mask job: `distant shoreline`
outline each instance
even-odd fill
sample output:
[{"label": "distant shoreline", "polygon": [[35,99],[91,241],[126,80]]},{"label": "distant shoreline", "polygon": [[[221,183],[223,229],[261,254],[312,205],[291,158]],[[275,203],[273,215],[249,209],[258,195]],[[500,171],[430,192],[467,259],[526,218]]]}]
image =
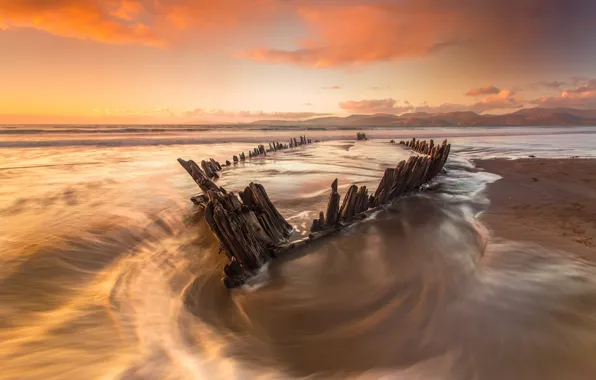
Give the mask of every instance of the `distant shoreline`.
[{"label": "distant shoreline", "polygon": [[222,131],[326,131],[347,131],[370,130],[396,131],[409,129],[422,130],[442,130],[473,129],[524,128],[555,129],[560,128],[596,128],[596,123],[592,125],[565,125],[559,126],[555,125],[533,126],[492,125],[480,126],[448,126],[442,127],[420,126],[261,126],[249,124],[235,125],[183,125],[175,124],[137,125],[111,124],[97,125],[93,124],[47,125],[0,125],[0,135],[53,134],[66,133],[89,134],[112,133],[146,133],[201,132],[217,130]]},{"label": "distant shoreline", "polygon": [[[141,146],[180,146],[189,145],[238,143],[238,149],[244,149],[242,144],[266,143],[272,141],[286,141],[298,131],[314,140],[333,141],[354,140],[357,131],[366,131],[368,139],[387,142],[410,139],[414,136],[423,139],[468,139],[457,146],[477,155],[478,148],[491,150],[482,142],[489,138],[513,137],[511,144],[523,137],[529,147],[534,139],[527,136],[550,136],[548,140],[552,142],[565,140],[582,141],[593,141],[596,134],[596,128],[592,127],[473,127],[411,128],[397,127],[361,128],[345,127],[300,129],[278,128],[221,128],[217,126],[210,128],[152,128],[95,127],[92,131],[83,126],[79,128],[62,129],[57,127],[33,129],[29,128],[4,130],[0,129],[0,148],[73,147],[118,147]],[[549,156],[565,157],[571,155],[585,156],[587,147],[580,144],[579,150],[572,151],[568,154],[556,149]],[[512,147],[503,146],[504,157],[508,157],[507,150]],[[549,147],[543,144],[541,148],[542,152]],[[472,143],[475,138],[479,141],[480,145]],[[524,147],[517,146],[518,151]]]},{"label": "distant shoreline", "polygon": [[[183,123],[164,124],[158,123],[137,123],[133,124],[121,123],[110,123],[102,124],[96,123],[86,124],[97,126],[101,125],[136,126],[142,125],[149,126],[165,125],[180,126],[190,125],[201,126],[214,126],[235,128],[242,127],[248,128],[261,126],[271,128],[327,128],[331,127],[366,128],[396,127],[403,128],[444,127],[485,127],[489,126],[502,127],[535,127],[596,126],[596,110],[569,108],[537,108],[522,108],[508,114],[480,114],[468,111],[438,113],[416,112],[400,114],[355,114],[347,116],[325,116],[307,119],[260,120],[249,122],[194,122],[187,120]],[[47,126],[85,125],[85,123],[73,124],[48,123]],[[0,130],[3,126],[18,125],[10,123],[4,124],[0,123]],[[43,124],[27,124],[32,125],[45,125]],[[19,126],[28,126],[23,123]]]}]

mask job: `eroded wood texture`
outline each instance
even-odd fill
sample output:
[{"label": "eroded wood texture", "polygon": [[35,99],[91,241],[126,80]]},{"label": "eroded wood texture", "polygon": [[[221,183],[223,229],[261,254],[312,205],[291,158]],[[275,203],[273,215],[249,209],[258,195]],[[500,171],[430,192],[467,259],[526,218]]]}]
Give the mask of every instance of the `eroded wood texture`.
[{"label": "eroded wood texture", "polygon": [[[374,193],[369,195],[366,186],[359,187],[355,185],[349,186],[345,195],[340,210],[336,211],[339,206],[340,198],[337,179],[332,183],[332,190],[327,209],[327,224],[322,224],[317,220],[313,220],[311,232],[321,232],[331,228],[338,228],[338,222],[342,225],[362,218],[367,211],[376,209],[396,198],[421,189],[423,185],[430,181],[441,172],[450,152],[450,146],[446,140],[439,146],[434,145],[433,139],[429,142],[413,139],[407,142],[399,142],[421,154],[410,157],[398,163],[395,168],[386,168],[384,173]],[[362,137],[358,134],[358,138]]]},{"label": "eroded wood texture", "polygon": [[[318,218],[312,221],[311,232],[308,237],[293,241],[287,241],[294,229],[278,211],[263,186],[257,183],[251,183],[237,195],[217,186],[210,178],[210,174],[222,170],[221,165],[212,159],[201,162],[202,169],[194,161],[178,159],[180,163],[204,192],[191,198],[193,202],[205,208],[205,219],[220,243],[221,248],[229,258],[229,262],[224,269],[224,281],[227,287],[239,286],[256,273],[267,262],[278,255],[288,251],[296,249],[339,231],[382,207],[393,199],[421,189],[441,172],[450,152],[450,145],[445,141],[439,145],[435,145],[432,139],[428,142],[413,139],[401,144],[419,153],[397,164],[395,168],[387,168],[374,192],[370,194],[366,186],[349,185],[342,203],[337,178],[332,183],[326,211],[319,212]],[[289,144],[270,142],[267,150],[263,144],[248,152],[250,158],[281,150],[311,143],[304,135],[297,139],[291,139]],[[246,160],[244,153],[240,153],[239,157],[233,156],[234,163]]]},{"label": "eroded wood texture", "polygon": [[224,193],[213,190],[206,193],[209,200],[205,208],[205,218],[210,228],[219,241],[221,247],[231,260],[224,269],[225,276],[224,283],[229,287],[239,286],[248,278],[252,276],[267,262],[274,256],[274,247],[285,243],[293,228],[281,215],[272,203],[262,184],[252,183],[240,193],[240,199],[233,193]]}]

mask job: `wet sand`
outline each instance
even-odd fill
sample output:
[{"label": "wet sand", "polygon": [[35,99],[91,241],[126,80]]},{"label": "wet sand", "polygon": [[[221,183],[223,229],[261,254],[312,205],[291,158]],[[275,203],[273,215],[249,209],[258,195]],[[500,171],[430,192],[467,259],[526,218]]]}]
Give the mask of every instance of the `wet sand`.
[{"label": "wet sand", "polygon": [[476,167],[504,177],[488,186],[487,193],[491,203],[487,211],[482,214],[480,219],[492,232],[493,236],[518,241],[528,241],[547,247],[566,251],[596,263],[596,160],[584,159],[536,159],[531,158],[518,160],[496,159],[476,161]]}]

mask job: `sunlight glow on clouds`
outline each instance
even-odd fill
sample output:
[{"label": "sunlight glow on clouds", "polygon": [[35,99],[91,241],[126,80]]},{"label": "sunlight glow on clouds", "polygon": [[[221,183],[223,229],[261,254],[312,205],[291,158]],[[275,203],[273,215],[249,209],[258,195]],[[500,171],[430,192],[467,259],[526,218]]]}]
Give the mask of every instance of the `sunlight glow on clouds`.
[{"label": "sunlight glow on clouds", "polygon": [[471,104],[461,104],[445,103],[438,105],[432,105],[425,103],[414,105],[408,101],[400,102],[392,98],[380,99],[368,99],[356,101],[352,100],[339,103],[339,107],[344,110],[351,113],[357,113],[372,114],[377,113],[400,114],[412,112],[440,113],[449,112],[471,111],[479,113],[484,113],[489,111],[523,108],[523,100],[511,90],[500,90],[493,85],[469,90],[467,96],[471,92],[475,95],[486,95],[475,103]]},{"label": "sunlight glow on clouds", "polygon": [[135,19],[143,8],[140,3],[128,0],[124,1],[116,0],[99,1],[81,0],[57,0],[53,1],[37,0],[20,1],[16,0],[1,0],[0,5],[0,25],[3,25],[3,29],[20,28],[32,28],[46,31],[60,36],[92,40],[104,43],[127,44],[138,44],[156,46],[164,46],[167,42],[155,34],[148,25]]},{"label": "sunlight glow on clouds", "polygon": [[479,113],[506,113],[525,106],[596,108],[595,58],[596,1],[587,0],[171,0],[0,0],[0,48],[5,51],[0,72],[0,120],[53,121],[67,120],[176,122],[217,120],[242,121],[265,119],[299,120],[329,114],[475,111]]},{"label": "sunlight glow on clouds", "polygon": [[500,89],[493,85],[485,85],[487,86],[477,88],[473,88],[468,91],[465,95],[468,96],[477,96],[493,94],[498,94],[502,91]]},{"label": "sunlight glow on clouds", "polygon": [[571,88],[564,90],[557,96],[542,97],[531,102],[532,104],[544,107],[552,108],[561,107],[596,108],[596,80],[592,79],[593,80],[586,80],[575,88]]}]

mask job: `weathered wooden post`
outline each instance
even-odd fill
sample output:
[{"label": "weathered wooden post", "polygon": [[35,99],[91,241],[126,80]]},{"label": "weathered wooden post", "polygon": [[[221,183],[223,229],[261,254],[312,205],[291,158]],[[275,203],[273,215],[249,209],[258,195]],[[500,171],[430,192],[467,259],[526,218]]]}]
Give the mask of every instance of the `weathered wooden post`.
[{"label": "weathered wooden post", "polygon": [[[226,286],[231,287],[241,285],[269,260],[279,254],[308,244],[312,241],[332,234],[360,219],[399,196],[418,190],[442,171],[450,152],[450,145],[445,141],[440,145],[435,145],[433,141],[429,142],[414,139],[400,144],[421,153],[398,163],[395,168],[387,168],[374,194],[369,195],[366,186],[350,185],[340,209],[341,198],[338,192],[338,179],[333,180],[326,212],[320,212],[318,219],[312,220],[311,233],[307,238],[291,241],[287,241],[293,228],[276,209],[261,184],[252,183],[239,193],[240,199],[235,195],[216,185],[208,177],[217,178],[217,171],[221,171],[221,165],[212,159],[202,161],[203,170],[193,161],[177,160],[205,193],[191,197],[192,202],[205,208],[205,219],[231,261],[224,268]],[[294,138],[287,147],[295,147],[310,143],[306,136],[300,136],[300,143]],[[267,154],[264,146],[260,145],[248,153],[250,157]],[[270,150],[278,151],[278,142],[269,143]],[[239,161],[239,157],[233,156],[234,164]],[[245,158],[244,153],[240,154],[240,161]],[[283,144],[279,144],[280,148],[285,148]]]},{"label": "weathered wooden post", "polygon": [[340,196],[338,192],[338,179],[335,179],[331,185],[331,192],[328,203],[325,220],[327,226],[331,227],[335,226],[338,220],[339,210],[339,206]]}]

